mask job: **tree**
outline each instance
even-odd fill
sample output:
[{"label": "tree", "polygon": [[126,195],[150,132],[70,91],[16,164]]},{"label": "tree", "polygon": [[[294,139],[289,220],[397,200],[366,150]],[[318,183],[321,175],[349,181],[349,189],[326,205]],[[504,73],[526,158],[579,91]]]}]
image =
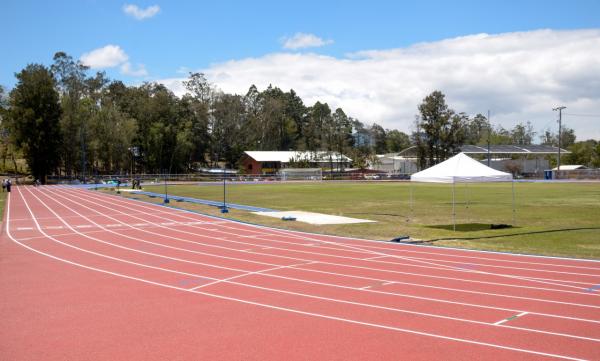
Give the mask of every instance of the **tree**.
[{"label": "tree", "polygon": [[374,144],[374,150],[376,154],[383,154],[387,152],[387,136],[386,132],[383,127],[377,124],[372,124],[370,131]]},{"label": "tree", "polygon": [[22,150],[32,175],[44,184],[47,176],[60,164],[59,149],[62,142],[59,125],[61,110],[59,102],[59,96],[55,89],[56,83],[49,69],[40,64],[31,64],[16,75],[18,81],[16,86],[10,94],[10,107],[9,114],[11,134],[16,145]]},{"label": "tree", "polygon": [[386,130],[386,147],[388,152],[396,153],[411,146],[410,137],[405,133],[395,129],[393,130]]},{"label": "tree", "polygon": [[416,144],[419,161],[419,165],[422,167],[430,166],[446,159],[457,151],[464,143],[465,135],[463,131],[465,126],[467,117],[463,114],[457,114],[446,105],[445,96],[441,91],[434,91],[424,99],[418,107],[420,114],[416,122],[416,130],[413,134],[413,140]]},{"label": "tree", "polygon": [[536,133],[533,128],[532,124],[528,121],[526,124],[520,123],[513,128],[511,132],[511,139],[513,144],[520,145],[531,145],[534,137]]},{"label": "tree", "polygon": [[476,116],[471,119],[467,121],[467,126],[465,130],[465,144],[480,145],[487,144],[488,136],[491,131],[491,126],[487,118],[481,114],[477,114]]},{"label": "tree", "polygon": [[[575,143],[576,139],[575,133],[573,129],[566,127],[562,127],[561,138],[561,148],[567,148]],[[540,137],[541,143],[547,145],[558,146],[558,138],[557,133],[552,132],[547,128]]]},{"label": "tree", "polygon": [[54,62],[50,68],[56,82],[59,93],[62,111],[61,121],[61,127],[62,137],[64,141],[61,147],[61,157],[63,161],[66,173],[70,175],[74,172],[86,173],[86,152],[90,114],[93,110],[94,104],[90,102],[84,103],[89,94],[86,81],[86,71],[89,69],[79,61],[75,61],[72,57],[63,52],[57,52],[53,58]]},{"label": "tree", "polygon": [[564,163],[578,165],[582,165],[590,167],[595,168],[600,166],[600,142],[593,140],[587,140],[574,143],[567,149],[572,153],[564,155]]}]

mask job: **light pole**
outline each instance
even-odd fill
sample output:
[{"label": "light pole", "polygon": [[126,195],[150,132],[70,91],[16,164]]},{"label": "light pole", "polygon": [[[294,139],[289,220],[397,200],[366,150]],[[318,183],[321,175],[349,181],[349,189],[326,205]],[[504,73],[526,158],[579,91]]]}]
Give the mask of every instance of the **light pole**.
[{"label": "light pole", "polygon": [[224,164],[223,169],[223,205],[221,211],[221,213],[228,213],[228,211],[226,203],[226,164]]},{"label": "light pole", "polygon": [[560,175],[560,171],[561,153],[561,134],[562,130],[561,126],[562,116],[562,110],[567,108],[564,106],[560,106],[552,109],[554,110],[552,111],[559,111],[559,117],[558,121],[559,125],[558,140],[558,150],[557,169],[556,178],[558,179]]}]

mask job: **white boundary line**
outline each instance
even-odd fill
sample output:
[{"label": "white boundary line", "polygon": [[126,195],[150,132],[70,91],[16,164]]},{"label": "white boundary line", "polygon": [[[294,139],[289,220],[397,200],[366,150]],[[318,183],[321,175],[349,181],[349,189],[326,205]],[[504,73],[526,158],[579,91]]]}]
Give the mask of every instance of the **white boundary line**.
[{"label": "white boundary line", "polygon": [[[445,250],[454,250],[467,253],[471,252],[480,253],[493,254],[510,257],[512,256],[547,259],[552,260],[563,260],[577,262],[585,262],[600,263],[600,260],[591,259],[540,255],[496,251],[469,249],[454,247],[444,247],[422,244],[394,243],[393,246],[398,247],[410,247],[419,248],[421,247],[434,249],[442,251]],[[295,230],[279,229],[252,223],[245,222],[197,212],[174,207],[168,207],[172,209],[189,214],[201,215],[208,218],[226,221],[258,228],[276,229],[292,233],[301,234],[331,238],[335,238],[359,241],[381,245],[382,241],[342,236],[306,232]],[[131,198],[126,199],[139,203],[156,205],[158,204]],[[81,190],[80,188],[69,186],[54,186],[58,188],[64,188],[77,190]],[[552,266],[563,266],[561,265],[547,263],[539,263]],[[124,198],[102,193],[109,197],[118,198]],[[92,190],[83,190],[87,192]],[[443,255],[454,256],[450,254]],[[492,260],[503,261],[499,259]],[[531,263],[524,261],[522,263]],[[461,257],[459,254],[455,256]]]},{"label": "white boundary line", "polygon": [[[385,294],[396,295],[394,296],[422,299],[437,302],[449,303],[462,305],[495,309],[500,310],[505,310],[504,308],[498,307],[478,305],[438,299],[425,297],[402,294],[397,293],[385,292]],[[337,285],[311,281],[300,279],[268,274],[264,274],[267,276],[309,283],[326,285],[336,287],[355,289],[354,288]],[[545,316],[558,318],[571,319],[586,322],[600,323],[600,321],[590,320],[564,316],[540,313],[529,311],[532,313]],[[146,243],[153,243],[151,242],[142,240],[138,238],[129,236],[124,237],[139,240]],[[96,212],[99,212],[78,202],[77,205],[90,209]],[[73,201],[69,198],[59,195],[59,197],[63,198],[67,201]],[[311,260],[295,259],[301,261],[304,263],[313,261]],[[428,286],[441,289],[448,289],[443,287],[442,287]],[[153,233],[141,229],[139,230],[145,233]],[[310,271],[310,269],[298,268],[304,271]],[[511,310],[509,311],[522,312],[521,310]],[[396,281],[392,282],[402,284],[403,282]],[[380,291],[372,291],[378,293],[384,293]],[[279,265],[270,265],[279,268]],[[231,270],[239,271],[236,268]],[[107,230],[112,233],[118,234],[117,233]],[[161,255],[156,254],[156,256],[161,257]],[[382,282],[386,280],[376,280]],[[414,284],[417,286],[424,286],[422,285]],[[365,277],[356,277],[360,279]],[[61,207],[65,205],[61,203]],[[468,290],[463,292],[469,292]],[[133,228],[135,227],[129,226]]]},{"label": "white boundary line", "polygon": [[[419,262],[433,265],[441,269],[448,269],[456,271],[471,272],[483,274],[489,274],[501,277],[515,278],[520,279],[529,280],[533,282],[544,283],[557,285],[563,287],[570,287],[576,289],[580,289],[583,287],[564,285],[566,284],[555,284],[547,281],[552,281],[568,283],[579,283],[586,286],[590,284],[589,282],[580,282],[565,280],[558,280],[535,277],[511,275],[506,275],[498,273],[493,273],[477,270],[466,270],[459,267],[455,267],[450,265],[438,264],[417,258],[392,254],[383,253],[376,251],[367,250],[357,247],[324,240],[311,238],[304,236],[300,238],[322,243],[330,244],[363,253],[377,254],[392,258],[409,260],[415,262]],[[306,233],[293,231],[281,230],[258,225],[246,224],[257,228],[262,229],[266,229],[272,232],[275,232],[272,236],[279,234],[284,235],[288,237],[299,238],[299,237],[289,233]],[[537,272],[542,272],[565,273],[560,271],[554,271],[526,268],[526,270]],[[512,269],[525,269],[520,268],[501,266],[496,266],[485,264],[480,264],[485,266],[500,267]],[[323,237],[334,238],[349,239],[363,241],[363,240],[345,237],[325,236]],[[288,242],[263,239],[266,241],[285,243],[290,243]],[[103,193],[99,198],[107,199],[109,196]],[[223,219],[217,217],[206,215],[206,217],[217,219]],[[395,262],[387,262],[383,261],[382,263],[399,264]],[[169,207],[171,209],[185,211],[177,208]],[[595,277],[600,277],[599,275],[585,275]],[[235,223],[245,224],[231,220],[230,222]],[[123,197],[116,197],[119,199],[123,202]],[[160,210],[155,210],[161,213],[167,213]],[[149,204],[158,205],[146,202],[142,203]],[[235,228],[226,226],[222,228]],[[190,213],[195,214],[186,210],[186,213]],[[443,262],[453,262],[451,261],[440,261]],[[185,218],[192,219],[190,216]],[[312,234],[314,237],[319,235]],[[335,249],[339,251],[339,247]],[[298,243],[292,243],[298,245]]]},{"label": "white boundary line", "polygon": [[11,236],[9,224],[10,218],[11,195],[9,195],[7,203],[7,224],[6,228],[7,234],[14,242],[29,250],[56,260],[87,269],[145,283],[183,291],[195,293],[220,299],[238,302],[251,305],[291,312],[293,313],[311,316],[378,328],[419,335],[472,344],[513,351],[569,360],[583,361],[583,359],[576,358],[563,355],[552,354],[536,351],[516,348],[471,340],[440,335],[417,331],[395,327],[365,322],[315,313],[294,309],[265,304],[199,291],[193,291],[186,289],[144,279],[130,276],[94,267],[88,266],[71,261],[40,251],[21,243]]},{"label": "white boundary line", "polygon": [[[435,263],[416,260],[404,257],[375,252],[358,248],[359,252],[375,254],[385,257],[405,259],[411,262],[419,262],[433,265],[434,267],[429,266],[417,265],[410,263],[404,264],[396,262],[376,261],[373,262],[396,265],[405,265],[410,266],[454,271],[459,272],[483,274],[528,281],[536,283],[541,283],[580,290],[576,293],[590,295],[582,291],[587,286],[589,286],[590,282],[582,282],[563,280],[548,279],[510,275],[505,275],[497,273],[492,273],[476,270],[467,270],[452,266],[435,264]],[[326,256],[337,258],[362,260],[353,257],[339,256],[308,251],[294,250],[278,247],[271,247],[274,249]],[[140,205],[141,208],[150,209],[158,213],[174,215],[175,212],[170,212],[161,210],[159,205],[149,204],[154,207],[148,207],[149,203],[143,202],[146,206]],[[108,199],[114,200],[119,203],[132,204],[121,198],[113,199],[113,197],[105,195],[101,195],[97,197],[92,196],[92,198],[108,202]],[[349,248],[357,248],[354,247],[328,241],[313,239],[305,237],[307,239],[324,243],[330,243],[339,246]],[[289,235],[278,230],[260,226],[255,226],[257,227],[275,232],[273,236],[280,234],[287,236]],[[238,243],[255,246],[255,244],[251,243],[213,237],[227,242]],[[236,236],[244,236],[239,234],[228,232],[223,230],[219,230],[220,233]],[[193,233],[180,230],[174,230],[178,232],[196,235]],[[570,285],[567,283],[577,283],[584,286],[576,286]],[[187,214],[192,214],[198,217],[199,215],[192,212],[184,212]],[[157,218],[156,214],[146,213],[146,214]],[[206,230],[206,228],[191,226],[194,228]],[[175,208],[169,207],[168,210],[180,210]],[[547,290],[565,291],[567,290],[548,289]],[[275,241],[281,243],[290,243],[282,241]],[[184,217],[187,219],[195,219],[191,217]],[[223,226],[223,228],[233,228],[231,227]],[[291,243],[295,245],[302,245],[297,243]],[[266,240],[264,241],[275,242],[272,240]],[[134,216],[134,218],[143,219],[135,216]],[[331,262],[320,262],[323,263],[333,263]],[[260,239],[260,237],[255,237],[255,239]],[[158,227],[162,229],[167,227]],[[518,285],[511,285],[518,287]]]},{"label": "white boundary line", "polygon": [[[528,300],[554,303],[596,308],[600,308],[600,306],[580,304],[578,303],[571,303],[559,301],[534,298],[499,294],[486,292],[472,291],[457,289],[451,289],[449,290],[457,291],[503,297],[527,299]],[[280,257],[296,261],[307,262],[314,260],[280,256],[262,253],[253,251],[257,245],[248,243],[226,240],[232,242],[255,246],[254,248],[246,249],[241,251],[255,254]],[[376,269],[363,267],[337,264],[329,262],[324,262],[320,261],[319,263],[326,264],[332,264],[338,266],[352,267],[371,270],[387,272],[395,272],[388,270]],[[139,231],[156,235],[167,238],[170,238],[178,240],[183,240],[179,238],[149,231],[145,229],[139,229]],[[179,230],[176,230],[177,232],[190,234],[196,236],[196,234]],[[239,251],[240,250],[217,246],[215,247]],[[427,287],[427,285],[419,284],[411,284],[416,286]],[[434,288],[445,289],[444,287],[429,286]],[[196,242],[187,240],[182,241],[194,243]],[[65,197],[61,197],[69,201],[70,199]],[[74,196],[83,200],[85,198]],[[168,229],[170,231],[174,231],[165,227],[159,227]],[[215,239],[221,239],[223,238],[213,237]],[[97,207],[100,204],[94,203]],[[590,295],[585,293],[581,292],[581,294]],[[140,219],[139,217],[133,217]],[[396,283],[402,283],[401,281]]]}]

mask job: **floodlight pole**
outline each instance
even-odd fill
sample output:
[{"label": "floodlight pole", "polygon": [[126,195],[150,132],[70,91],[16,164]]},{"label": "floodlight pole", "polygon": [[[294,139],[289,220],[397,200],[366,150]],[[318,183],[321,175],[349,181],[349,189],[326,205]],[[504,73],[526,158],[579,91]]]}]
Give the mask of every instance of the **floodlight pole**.
[{"label": "floodlight pole", "polygon": [[562,127],[561,129],[562,121],[562,110],[566,108],[565,106],[560,106],[556,108],[553,108],[553,111],[559,111],[559,117],[558,121],[559,125],[558,140],[558,150],[557,169],[556,178],[558,179],[560,175],[560,171],[561,151],[561,139]]}]

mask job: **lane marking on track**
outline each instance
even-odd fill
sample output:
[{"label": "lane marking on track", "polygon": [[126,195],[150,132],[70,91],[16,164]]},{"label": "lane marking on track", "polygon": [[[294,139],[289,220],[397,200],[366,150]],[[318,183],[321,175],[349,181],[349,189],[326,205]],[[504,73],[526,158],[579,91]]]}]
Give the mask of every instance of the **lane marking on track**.
[{"label": "lane marking on track", "polygon": [[499,321],[493,324],[496,325],[500,325],[511,320],[521,317],[529,313],[527,312],[523,312],[518,314],[507,318]]},{"label": "lane marking on track", "polygon": [[[411,259],[410,257],[391,254],[386,254],[388,257],[409,260],[427,264],[433,264],[442,269],[448,269],[465,272],[469,272],[483,274],[492,274],[496,276],[506,277],[515,279],[526,280],[532,282],[551,284],[554,283],[544,281],[562,281],[549,279],[501,274],[475,270],[467,270],[452,266],[441,264],[437,264],[420,259]],[[304,236],[299,236],[295,233],[303,234],[303,232],[296,232],[272,229],[255,225],[250,225],[260,229],[266,229],[272,232],[270,236],[282,235],[289,237],[317,241],[321,241],[317,239]],[[373,254],[383,254],[380,252],[375,252],[347,245],[340,245],[343,247],[348,248],[354,248],[364,253],[367,252]],[[579,287],[562,284],[554,284],[562,287],[566,287],[580,289]],[[187,211],[175,208],[170,208],[171,210],[178,211],[189,214]],[[340,244],[334,242],[322,241],[323,243],[334,244],[339,247]],[[231,223],[227,221],[204,222],[207,223]],[[337,237],[342,238],[356,240],[361,240],[345,237]],[[532,270],[546,272],[552,272],[548,271],[529,269]],[[568,283],[578,283],[580,282],[575,282],[563,281]],[[219,220],[218,218],[207,216],[207,217]],[[161,213],[168,213],[170,212],[158,211]],[[233,227],[224,227],[231,229],[236,229]],[[184,217],[188,219],[194,219],[190,217]],[[502,267],[505,268],[514,268],[512,267]],[[569,273],[567,272],[557,272],[560,273]],[[120,203],[127,202],[125,201],[121,201]],[[461,262],[453,262],[457,264]],[[148,207],[142,207],[143,208],[150,208]],[[102,198],[106,198],[103,195]]]},{"label": "lane marking on track", "polygon": [[383,256],[385,255],[381,255],[379,256],[364,258],[361,259],[363,260],[374,260],[382,258],[388,257],[387,255]]},{"label": "lane marking on track", "polygon": [[[313,298],[337,302],[354,304],[369,307],[379,308],[393,311],[417,314],[421,314],[426,316],[457,320],[462,321],[490,325],[490,324],[477,321],[461,319],[445,316],[423,313],[412,311],[396,309],[369,304],[365,304],[342,300],[334,299],[312,295],[305,294],[263,287],[247,284],[228,281],[228,283],[237,284],[237,285],[266,290],[276,292],[296,295]],[[521,330],[547,334],[552,334],[560,336],[590,340],[600,342],[600,340],[584,337],[565,334],[554,333],[540,330],[522,328],[507,326],[516,329],[521,329]],[[106,257],[124,262],[138,265],[144,267],[155,268],[170,272],[195,276],[200,276],[185,273],[137,263],[104,255],[102,256]],[[83,251],[94,254],[101,255],[94,252],[83,250]],[[223,280],[217,279],[213,279],[216,281],[225,282]],[[54,240],[55,239],[47,234],[47,237]],[[69,245],[71,247],[79,249],[80,248]],[[170,257],[162,256],[165,258],[172,258]],[[294,267],[292,265],[284,267]],[[278,265],[276,268],[283,267]],[[27,202],[24,200],[27,207]],[[57,241],[59,243],[63,242]]]},{"label": "lane marking on track", "polygon": [[[431,299],[430,300],[441,302],[452,303],[455,303],[447,300]],[[546,315],[552,317],[567,318],[571,318],[571,317],[552,315]],[[297,261],[309,261],[311,260],[306,260],[295,258],[285,257],[288,258],[293,259]],[[564,303],[564,302],[544,300],[536,300],[538,301],[542,301],[560,303]],[[594,307],[594,306],[574,304],[574,305],[588,307]],[[411,296],[401,294],[397,294],[398,296],[405,297],[409,297]],[[169,238],[178,239],[178,238],[165,235],[161,235]],[[451,289],[454,291],[459,291],[468,292],[464,290]],[[469,305],[471,306],[480,307],[485,307],[480,305]],[[491,307],[495,309],[498,309],[498,307]],[[424,299],[426,298],[420,297],[415,297]],[[435,288],[442,288],[440,287],[432,287]],[[263,255],[265,254],[257,253]],[[378,281],[383,281],[382,279]],[[423,287],[428,287],[427,285]],[[600,322],[599,320],[595,322]],[[62,197],[66,199],[66,197]],[[518,310],[514,310],[518,312]],[[152,233],[154,232],[149,232]],[[494,295],[497,296],[499,295]],[[513,297],[515,296],[510,296]],[[588,321],[590,320],[585,320]],[[592,322],[594,321],[589,321]]]},{"label": "lane marking on track", "polygon": [[232,283],[229,281],[252,275],[261,274],[267,272],[276,270],[304,265],[309,264],[318,263],[315,261],[312,262],[305,262],[296,264],[279,266],[252,272],[248,272],[238,275],[230,277],[223,279],[216,280],[216,281],[190,288],[188,290],[194,291],[199,289],[220,283],[226,282],[227,283]]},{"label": "lane marking on track", "polygon": [[396,283],[392,281],[388,281],[390,282],[386,282],[382,283],[382,286],[385,286],[390,285]]},{"label": "lane marking on track", "polygon": [[600,290],[600,284],[596,285],[595,285],[589,288],[585,289],[588,292],[594,292],[598,290]]},{"label": "lane marking on track", "polygon": [[17,227],[18,232],[19,231],[32,230],[35,228],[31,227]]},{"label": "lane marking on track", "polygon": [[[531,298],[505,295],[494,294],[477,292],[471,292],[464,290],[454,289],[450,289],[454,291],[459,291],[473,293],[490,295],[515,298],[520,298],[529,299]],[[564,302],[547,300],[543,299],[532,299],[538,301],[550,302],[564,304]],[[579,306],[600,308],[596,306],[586,305],[567,303],[568,304]],[[293,259],[299,261],[310,261],[308,260],[304,260],[300,258],[286,257],[281,257],[286,258]],[[161,234],[161,236],[166,236],[166,237],[180,240],[182,239]],[[246,249],[245,252],[252,252],[252,249]],[[422,285],[418,285],[420,286],[429,287],[433,286]],[[253,252],[262,255],[265,255],[259,252]],[[437,288],[445,289],[446,288],[440,287],[432,287]],[[361,267],[351,266],[357,268],[365,268]],[[235,242],[237,243],[241,243],[248,244],[243,242]],[[387,270],[379,270],[382,271],[387,272]],[[125,201],[126,204],[130,202]],[[151,208],[149,207],[142,207],[145,208]],[[169,213],[167,212],[160,212],[163,213]],[[227,248],[225,247],[219,247],[222,248]],[[555,317],[555,315],[550,315]],[[558,316],[563,318],[563,316]],[[149,232],[153,234],[153,232]]]},{"label": "lane marking on track", "polygon": [[245,300],[198,291],[190,291],[184,288],[178,287],[115,272],[85,265],[68,260],[43,252],[23,244],[12,237],[8,224],[10,219],[10,197],[9,195],[7,215],[7,234],[13,241],[23,247],[39,254],[76,266],[124,278],[158,286],[185,291],[225,300],[240,302],[246,304],[284,311],[310,316],[339,321],[389,330],[443,339],[501,349],[551,357],[573,360],[582,360],[570,356],[554,354],[489,343],[436,334],[413,330],[355,320],[294,309]]}]

